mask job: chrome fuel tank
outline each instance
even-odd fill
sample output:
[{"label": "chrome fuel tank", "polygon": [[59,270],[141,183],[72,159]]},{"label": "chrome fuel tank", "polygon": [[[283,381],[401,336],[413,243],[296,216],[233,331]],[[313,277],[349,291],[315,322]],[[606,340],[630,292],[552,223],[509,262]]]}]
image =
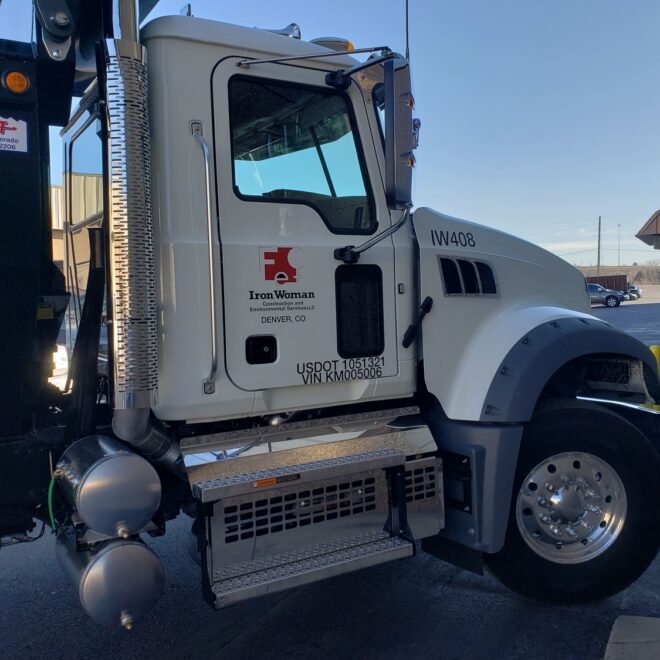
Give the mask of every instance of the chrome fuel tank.
[{"label": "chrome fuel tank", "polygon": [[98,623],[109,625],[118,624],[128,629],[132,628],[134,621],[148,612],[162,593],[164,582],[164,573],[160,560],[150,548],[140,541],[113,541],[102,544],[93,551],[77,552],[73,540],[63,534],[58,537],[56,545],[57,558],[64,571],[77,590],[83,608]]},{"label": "chrome fuel tank", "polygon": [[127,537],[140,531],[152,519],[160,504],[161,492],[160,477],[149,462],[113,438],[95,435],[86,437],[71,445],[64,453],[57,466],[60,476],[57,483],[64,496],[89,528],[101,534],[111,537]]}]

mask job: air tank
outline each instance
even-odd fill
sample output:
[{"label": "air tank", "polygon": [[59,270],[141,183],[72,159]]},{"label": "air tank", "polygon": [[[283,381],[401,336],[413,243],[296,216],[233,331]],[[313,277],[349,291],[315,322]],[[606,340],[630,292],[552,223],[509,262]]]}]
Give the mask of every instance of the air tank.
[{"label": "air tank", "polygon": [[130,630],[136,620],[144,615],[151,609],[162,593],[164,582],[164,574],[161,562],[154,552],[139,540],[115,540],[102,543],[92,551],[76,552],[75,540],[62,533],[56,543],[57,558],[67,576],[77,590],[80,601],[87,614],[98,623],[106,625],[120,625]]},{"label": "air tank", "polygon": [[83,438],[67,448],[57,465],[58,487],[70,505],[75,509],[82,520],[90,529],[105,536],[125,538],[140,531],[150,522],[160,505],[161,493],[160,477],[150,463],[118,441],[106,436],[95,435]]}]

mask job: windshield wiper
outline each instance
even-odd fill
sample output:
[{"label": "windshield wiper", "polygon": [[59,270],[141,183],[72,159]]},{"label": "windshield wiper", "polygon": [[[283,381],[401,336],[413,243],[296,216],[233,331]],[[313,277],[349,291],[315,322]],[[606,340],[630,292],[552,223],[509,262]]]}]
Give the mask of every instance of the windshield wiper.
[{"label": "windshield wiper", "polygon": [[309,130],[313,140],[326,180],[328,186],[332,197],[337,197],[337,195],[330,174],[325,157],[322,151],[321,146],[313,126],[309,126]]}]

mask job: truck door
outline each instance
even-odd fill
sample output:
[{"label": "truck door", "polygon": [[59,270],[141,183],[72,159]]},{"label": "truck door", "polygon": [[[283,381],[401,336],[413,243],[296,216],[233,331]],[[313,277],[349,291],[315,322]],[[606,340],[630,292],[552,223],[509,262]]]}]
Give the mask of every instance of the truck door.
[{"label": "truck door", "polygon": [[359,264],[345,265],[334,258],[335,248],[359,244],[390,225],[364,102],[358,88],[342,92],[325,85],[325,71],[279,64],[261,64],[246,70],[235,66],[239,58],[228,58],[217,65],[212,79],[215,157],[223,286],[222,295],[226,366],[229,377],[240,389],[255,390],[394,376],[398,371],[395,319],[393,242],[388,237],[363,254]]}]

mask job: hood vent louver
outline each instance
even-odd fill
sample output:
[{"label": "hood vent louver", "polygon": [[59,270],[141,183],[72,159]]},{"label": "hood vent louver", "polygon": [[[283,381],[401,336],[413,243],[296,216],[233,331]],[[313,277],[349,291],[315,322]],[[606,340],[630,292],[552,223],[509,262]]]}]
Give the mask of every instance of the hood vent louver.
[{"label": "hood vent louver", "polygon": [[445,296],[464,296],[487,297],[500,295],[493,269],[489,264],[481,261],[449,257],[439,257],[439,263],[444,289]]}]

